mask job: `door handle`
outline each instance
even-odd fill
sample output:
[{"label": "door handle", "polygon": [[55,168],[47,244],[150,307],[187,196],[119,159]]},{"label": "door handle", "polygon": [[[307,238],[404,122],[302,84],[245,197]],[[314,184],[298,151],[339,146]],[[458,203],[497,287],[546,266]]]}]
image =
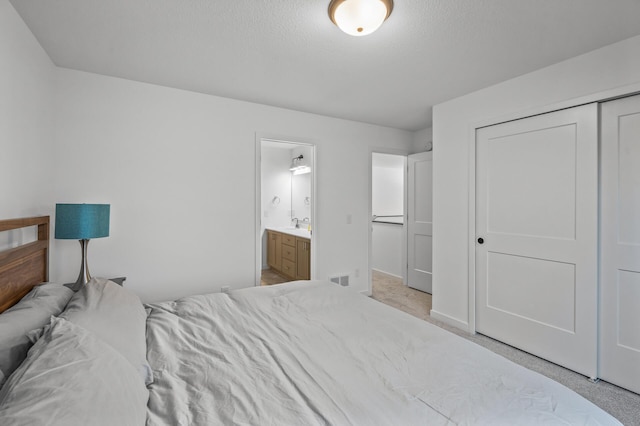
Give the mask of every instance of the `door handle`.
[{"label": "door handle", "polygon": [[481,237],[477,239],[477,241],[479,244],[483,244],[484,243],[484,239]]}]

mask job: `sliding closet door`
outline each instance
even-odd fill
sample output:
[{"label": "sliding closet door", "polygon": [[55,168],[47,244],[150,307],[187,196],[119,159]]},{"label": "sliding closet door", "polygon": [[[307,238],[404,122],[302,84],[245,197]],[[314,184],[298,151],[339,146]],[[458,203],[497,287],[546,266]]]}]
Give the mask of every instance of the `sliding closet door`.
[{"label": "sliding closet door", "polygon": [[476,325],[477,331],[591,377],[597,376],[597,210],[598,171],[597,166],[597,104],[592,104],[479,129],[476,136]]},{"label": "sliding closet door", "polygon": [[601,278],[600,286],[601,304],[600,373],[601,378],[636,392],[640,392],[640,95],[602,104],[601,173]]}]

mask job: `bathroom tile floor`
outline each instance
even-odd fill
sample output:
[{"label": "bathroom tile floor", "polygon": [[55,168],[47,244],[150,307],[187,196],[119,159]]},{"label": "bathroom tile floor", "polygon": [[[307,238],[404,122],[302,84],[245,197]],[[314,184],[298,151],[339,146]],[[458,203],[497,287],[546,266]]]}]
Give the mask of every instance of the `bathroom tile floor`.
[{"label": "bathroom tile floor", "polygon": [[265,286],[287,282],[292,280],[272,269],[267,269],[262,271],[261,276],[261,286]]}]

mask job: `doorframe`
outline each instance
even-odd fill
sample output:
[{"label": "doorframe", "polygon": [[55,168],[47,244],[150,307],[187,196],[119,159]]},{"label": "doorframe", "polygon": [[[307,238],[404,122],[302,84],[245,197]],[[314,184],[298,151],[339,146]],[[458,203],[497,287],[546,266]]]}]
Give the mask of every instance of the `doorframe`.
[{"label": "doorframe", "polygon": [[468,251],[468,312],[467,323],[451,317],[436,314],[437,319],[461,329],[466,330],[471,334],[476,334],[476,311],[475,307],[476,295],[476,277],[475,273],[476,265],[475,259],[476,217],[476,162],[477,158],[476,147],[477,142],[476,137],[477,131],[481,128],[535,116],[597,102],[600,103],[640,93],[640,82],[629,85],[599,92],[584,96],[511,113],[496,117],[476,121],[469,124],[468,133],[468,227],[467,243]]},{"label": "doorframe", "polygon": [[277,135],[265,132],[255,132],[255,191],[254,209],[255,215],[254,232],[255,237],[254,256],[254,286],[260,286],[262,266],[262,180],[261,172],[262,172],[261,162],[262,156],[262,141],[269,141],[290,144],[294,146],[306,146],[311,148],[313,154],[311,164],[311,204],[310,208],[312,225],[310,263],[310,279],[317,279],[317,260],[318,256],[317,231],[319,228],[319,224],[317,212],[317,143],[309,138],[296,137]]},{"label": "doorframe", "polygon": [[[368,217],[367,221],[368,225],[368,249],[367,272],[367,288],[363,295],[372,296],[372,262],[373,238],[372,234],[373,230],[371,223],[373,215],[372,203],[373,193],[373,188],[372,177],[373,167],[372,162],[374,153],[379,154],[383,154],[403,156],[406,160],[410,154],[407,151],[399,149],[382,147],[370,147],[369,151],[368,174]],[[407,285],[407,191],[407,159],[405,163],[403,183],[404,187],[403,202],[403,225],[402,238],[403,284]]]}]

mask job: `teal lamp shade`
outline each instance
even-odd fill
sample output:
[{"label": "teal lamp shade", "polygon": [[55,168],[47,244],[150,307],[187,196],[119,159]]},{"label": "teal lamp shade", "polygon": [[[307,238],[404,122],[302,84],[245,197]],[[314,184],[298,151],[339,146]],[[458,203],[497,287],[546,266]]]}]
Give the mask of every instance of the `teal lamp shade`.
[{"label": "teal lamp shade", "polygon": [[77,291],[84,285],[91,280],[87,260],[87,248],[90,239],[105,237],[109,236],[110,210],[110,204],[56,204],[55,239],[74,239],[80,242],[82,254],[82,261],[78,278],[76,282],[67,284],[72,290]]},{"label": "teal lamp shade", "polygon": [[110,208],[110,204],[56,204],[55,239],[74,239],[79,240],[105,237],[109,236]]}]

